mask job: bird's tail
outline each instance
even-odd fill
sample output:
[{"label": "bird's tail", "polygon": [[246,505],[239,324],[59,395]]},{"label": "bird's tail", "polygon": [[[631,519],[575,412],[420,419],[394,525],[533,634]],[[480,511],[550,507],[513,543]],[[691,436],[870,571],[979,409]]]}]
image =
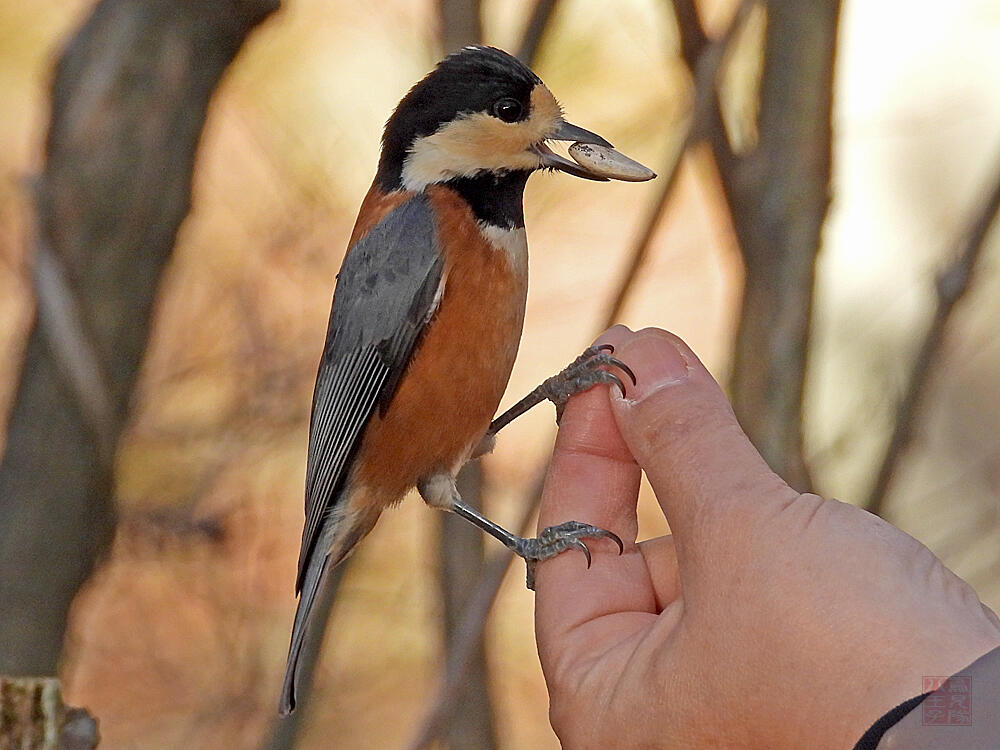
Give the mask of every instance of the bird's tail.
[{"label": "bird's tail", "polygon": [[[297,683],[300,672],[300,658],[311,623],[314,619],[313,610],[325,587],[336,584],[330,579],[335,575],[335,568],[352,553],[358,542],[371,531],[380,513],[376,510],[371,512],[331,515],[323,520],[319,537],[318,548],[330,550],[324,555],[315,549],[311,552],[302,577],[300,596],[294,619],[291,641],[278,710],[283,717],[289,714],[295,709]],[[318,638],[323,635],[320,631],[312,636]],[[328,607],[330,602],[325,602],[323,606]]]},{"label": "bird's tail", "polygon": [[281,691],[279,711],[282,716],[286,716],[294,710],[296,703],[295,691],[298,674],[299,660],[311,614],[322,581],[329,566],[329,555],[315,556],[310,562],[303,577],[301,593],[295,615],[286,669]]}]

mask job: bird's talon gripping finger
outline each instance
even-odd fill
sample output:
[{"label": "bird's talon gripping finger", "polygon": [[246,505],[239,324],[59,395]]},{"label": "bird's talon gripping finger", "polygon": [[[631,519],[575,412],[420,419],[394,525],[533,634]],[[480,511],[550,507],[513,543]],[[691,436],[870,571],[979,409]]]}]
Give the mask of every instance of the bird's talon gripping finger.
[{"label": "bird's talon gripping finger", "polygon": [[625,398],[626,394],[626,389],[624,384],[621,379],[616,376],[612,375],[613,380],[618,386],[621,392],[622,397]]},{"label": "bird's talon gripping finger", "polygon": [[600,352],[590,357],[586,360],[587,367],[592,369],[601,366],[610,366],[621,370],[626,373],[633,382],[633,385],[637,383],[636,376],[629,366],[622,361],[614,357],[609,353],[605,352]]},{"label": "bird's talon gripping finger", "polygon": [[530,590],[534,590],[535,570],[539,561],[553,557],[571,548],[580,549],[586,557],[588,570],[592,564],[592,555],[583,538],[609,538],[619,546],[619,555],[624,551],[624,545],[621,539],[614,533],[601,528],[575,521],[570,521],[556,526],[545,527],[536,538],[519,538],[516,543],[508,544],[518,555],[525,559],[527,569],[526,584]]},{"label": "bird's talon gripping finger", "polygon": [[637,379],[634,373],[629,366],[620,360],[612,357],[608,357],[606,364],[616,367],[626,373],[632,382],[633,386],[637,384]]},{"label": "bird's talon gripping finger", "polygon": [[617,385],[623,398],[626,396],[626,389],[622,380],[616,374],[603,370],[595,372],[594,376],[596,380],[595,385],[599,383],[606,383],[610,385]]},{"label": "bird's talon gripping finger", "polygon": [[619,557],[624,553],[624,544],[620,537],[612,532],[606,530],[606,536],[610,539],[615,542],[619,549]]},{"label": "bird's talon gripping finger", "polygon": [[618,368],[623,372],[635,383],[636,379],[634,374],[628,366],[603,351],[596,351],[596,347],[592,347],[558,374],[546,380],[540,388],[540,392],[557,406],[557,423],[559,419],[559,407],[575,395],[602,383],[618,385],[623,397],[627,394],[624,381],[612,372],[601,367],[606,366]]},{"label": "bird's talon gripping finger", "polygon": [[624,554],[624,543],[618,535],[608,530],[597,527],[581,524],[581,527],[586,527],[586,533],[581,535],[593,538],[606,538],[612,540],[619,548],[619,555]]},{"label": "bird's talon gripping finger", "polygon": [[592,564],[592,557],[588,547],[581,539],[575,538],[570,542],[571,546],[581,550],[585,555],[587,562],[587,569],[590,569]]},{"label": "bird's talon gripping finger", "polygon": [[614,354],[615,348],[612,344],[608,343],[604,343],[591,348],[595,349],[598,352],[605,351],[610,354]]},{"label": "bird's talon gripping finger", "polygon": [[609,345],[602,345],[600,346],[592,346],[587,348],[566,367],[565,370],[572,370],[588,362],[594,358],[605,353],[604,347]]},{"label": "bird's talon gripping finger", "polygon": [[623,381],[618,376],[611,372],[606,370],[592,370],[585,381],[585,387],[580,388],[577,393],[581,392],[599,384],[617,385],[621,392],[623,399],[626,395],[626,389]]},{"label": "bird's talon gripping finger", "polygon": [[634,373],[626,363],[612,356],[614,348],[608,349],[609,345],[603,345],[599,347],[592,347],[568,367],[563,372],[579,369],[593,370],[601,366],[610,366],[619,369],[627,374],[634,386],[638,381]]},{"label": "bird's talon gripping finger", "polygon": [[576,521],[570,521],[555,526],[545,527],[536,538],[520,539],[514,551],[527,560],[539,561],[553,557],[572,547],[580,548],[586,554],[588,562],[592,559],[589,549],[581,539],[586,538],[608,538],[615,542],[621,552],[624,548],[622,541],[616,534],[604,529]]}]

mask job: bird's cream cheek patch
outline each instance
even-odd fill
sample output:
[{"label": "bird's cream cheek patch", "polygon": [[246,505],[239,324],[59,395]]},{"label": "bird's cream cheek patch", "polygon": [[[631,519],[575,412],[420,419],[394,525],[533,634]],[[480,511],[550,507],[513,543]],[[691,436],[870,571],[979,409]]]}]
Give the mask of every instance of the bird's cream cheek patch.
[{"label": "bird's cream cheek patch", "polygon": [[409,190],[418,191],[430,184],[458,176],[468,176],[484,170],[532,170],[538,166],[538,156],[528,151],[531,142],[521,123],[507,124],[482,112],[460,118],[444,125],[437,132],[419,139],[413,145],[404,163],[402,178],[404,187]]},{"label": "bird's cream cheek patch", "polygon": [[544,85],[539,84],[532,91],[530,116],[524,121],[508,123],[483,112],[463,116],[445,124],[433,134],[417,139],[411,147],[403,166],[402,183],[407,190],[418,191],[430,184],[459,176],[469,176],[481,171],[533,170],[539,167],[539,156],[530,149],[555,129],[561,118],[561,109],[555,98]]}]

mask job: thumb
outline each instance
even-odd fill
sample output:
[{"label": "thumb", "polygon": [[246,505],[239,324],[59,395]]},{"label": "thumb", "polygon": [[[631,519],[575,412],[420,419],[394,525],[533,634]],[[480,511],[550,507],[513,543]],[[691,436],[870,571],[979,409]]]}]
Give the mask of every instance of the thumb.
[{"label": "thumb", "polygon": [[694,555],[710,560],[735,552],[734,545],[748,546],[753,537],[753,528],[799,496],[773,473],[742,430],[723,391],[695,355],[679,338],[662,330],[649,328],[636,332],[618,346],[614,355],[630,366],[637,376],[637,385],[623,397],[614,392],[611,407],[621,434],[634,457],[646,473],[675,538],[679,563]]}]

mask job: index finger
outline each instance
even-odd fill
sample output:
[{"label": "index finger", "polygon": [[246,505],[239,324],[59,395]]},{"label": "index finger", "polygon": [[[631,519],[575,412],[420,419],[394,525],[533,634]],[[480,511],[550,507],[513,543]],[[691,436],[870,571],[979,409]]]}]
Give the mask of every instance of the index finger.
[{"label": "index finger", "polygon": [[[544,665],[559,657],[558,648],[573,648],[565,636],[580,625],[620,611],[656,613],[656,603],[645,562],[634,541],[637,533],[636,508],[641,472],[624,441],[612,415],[607,386],[599,386],[572,398],[566,406],[545,484],[539,515],[539,529],[575,519],[616,533],[625,543],[625,553],[619,557],[617,546],[607,539],[585,540],[593,555],[593,564],[588,570],[584,556],[573,549],[538,564],[536,575],[536,629],[540,656]],[[629,335],[626,328],[614,328],[598,341],[614,345]]]}]

